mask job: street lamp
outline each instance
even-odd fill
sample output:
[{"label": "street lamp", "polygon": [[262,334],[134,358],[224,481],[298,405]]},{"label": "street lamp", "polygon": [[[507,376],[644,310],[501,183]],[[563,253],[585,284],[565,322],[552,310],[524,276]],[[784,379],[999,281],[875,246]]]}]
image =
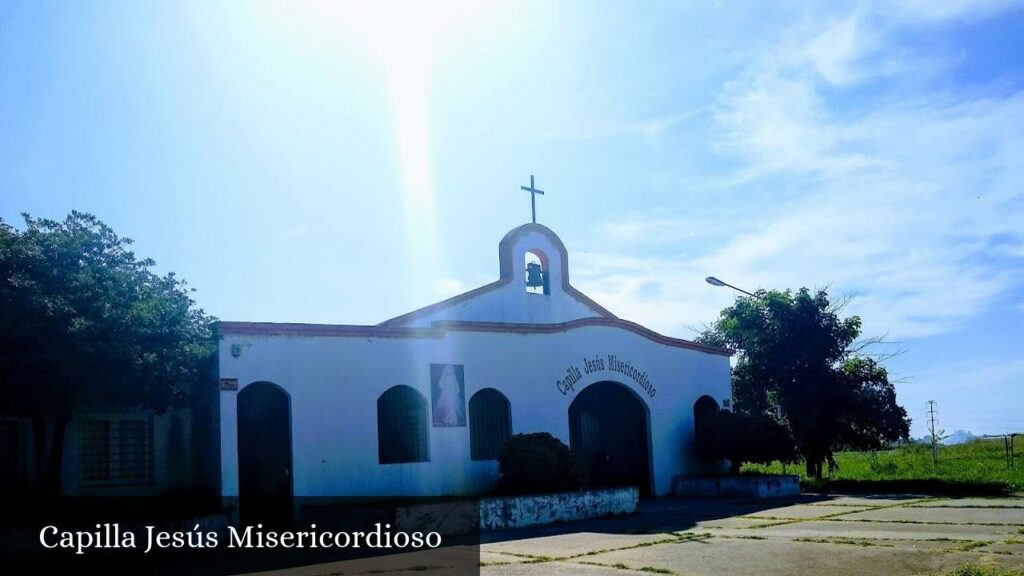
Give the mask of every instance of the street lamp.
[{"label": "street lamp", "polygon": [[759,297],[755,294],[747,291],[727,283],[713,276],[710,276],[705,279],[707,283],[713,286],[720,287],[728,287],[754,298],[758,298]]}]

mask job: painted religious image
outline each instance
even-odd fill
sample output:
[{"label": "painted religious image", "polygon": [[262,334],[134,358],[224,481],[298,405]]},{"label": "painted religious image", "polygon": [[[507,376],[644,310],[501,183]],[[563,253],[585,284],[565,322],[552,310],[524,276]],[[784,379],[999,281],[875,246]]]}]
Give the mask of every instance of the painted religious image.
[{"label": "painted religious image", "polygon": [[433,427],[466,427],[466,422],[464,372],[464,365],[440,364],[431,364],[431,390]]}]

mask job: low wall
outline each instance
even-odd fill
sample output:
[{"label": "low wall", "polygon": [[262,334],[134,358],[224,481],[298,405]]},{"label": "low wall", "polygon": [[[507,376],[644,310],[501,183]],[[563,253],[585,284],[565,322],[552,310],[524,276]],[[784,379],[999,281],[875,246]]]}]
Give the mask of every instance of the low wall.
[{"label": "low wall", "polygon": [[672,480],[672,495],[677,496],[727,497],[772,498],[795,496],[800,494],[799,476],[793,475],[772,475],[754,476],[745,476],[685,477],[677,477]]},{"label": "low wall", "polygon": [[540,495],[487,498],[480,500],[480,522],[481,531],[494,531],[619,515],[637,513],[639,504],[639,490],[634,487],[627,487]]},{"label": "low wall", "polygon": [[445,502],[401,507],[395,511],[395,524],[398,529],[409,530],[436,531],[445,535],[495,531],[590,519],[638,512],[639,493],[637,488],[629,487],[548,494],[482,498],[478,501]]}]

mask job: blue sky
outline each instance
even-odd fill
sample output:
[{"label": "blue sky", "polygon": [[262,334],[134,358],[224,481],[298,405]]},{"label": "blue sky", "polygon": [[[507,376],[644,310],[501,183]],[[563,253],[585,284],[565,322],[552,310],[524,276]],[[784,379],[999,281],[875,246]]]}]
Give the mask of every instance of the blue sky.
[{"label": "blue sky", "polygon": [[886,335],[907,352],[888,362],[918,435],[924,434],[925,400],[937,400],[942,427],[985,433],[1024,429],[1024,8],[1021,1],[673,3],[669,2],[348,3],[310,2],[0,2],[0,217],[20,225],[19,213],[60,218],[73,208],[93,213],[136,242],[137,252],[190,281],[203,308],[222,319],[371,324],[490,281],[497,276],[497,242],[506,231],[529,219],[529,195],[518,189],[533,173],[546,195],[538,199],[539,221],[556,230],[570,249],[573,284],[617,314],[670,335],[689,337],[732,301],[731,293],[703,282],[711,274],[747,289],[828,286],[833,293],[854,296],[848,310],[863,316],[866,335]]}]

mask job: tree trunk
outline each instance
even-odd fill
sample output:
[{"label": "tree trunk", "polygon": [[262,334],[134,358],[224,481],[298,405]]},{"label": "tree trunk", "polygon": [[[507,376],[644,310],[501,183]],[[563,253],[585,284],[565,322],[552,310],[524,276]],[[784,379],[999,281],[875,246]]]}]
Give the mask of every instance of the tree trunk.
[{"label": "tree trunk", "polygon": [[45,489],[50,496],[57,497],[61,495],[63,453],[65,442],[66,431],[69,418],[62,416],[56,416],[54,423],[53,436],[47,465],[47,469]]},{"label": "tree trunk", "polygon": [[805,462],[806,464],[806,474],[808,478],[812,477],[819,480],[822,478],[822,460],[819,458],[807,458]]}]

